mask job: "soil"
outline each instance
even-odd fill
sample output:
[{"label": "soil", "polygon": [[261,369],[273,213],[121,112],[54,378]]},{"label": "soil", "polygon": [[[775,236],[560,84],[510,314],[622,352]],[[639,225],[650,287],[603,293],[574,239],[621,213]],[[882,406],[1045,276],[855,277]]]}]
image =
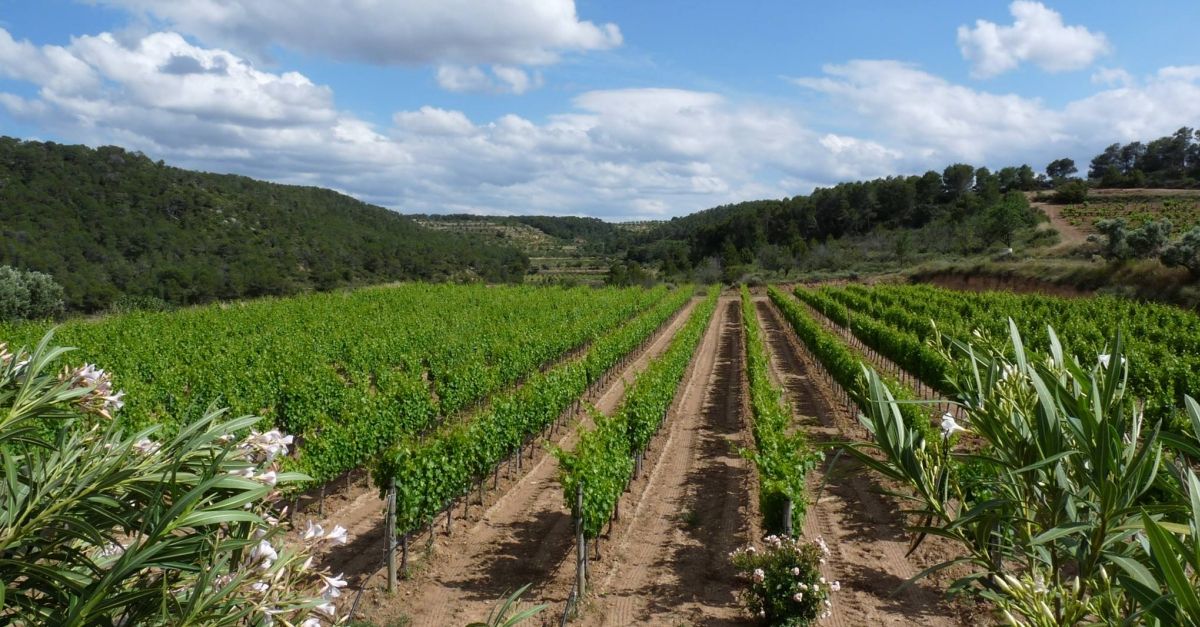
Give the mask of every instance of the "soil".
[{"label": "soil", "polygon": [[[967,604],[951,604],[942,593],[948,581],[939,577],[919,580],[900,592],[899,587],[923,569],[945,558],[951,548],[928,542],[912,556],[907,556],[910,538],[903,527],[905,519],[897,514],[901,504],[883,494],[890,486],[883,485],[859,463],[842,456],[832,469],[825,462],[810,476],[810,496],[803,532],[809,539],[820,535],[832,550],[822,572],[827,579],[841,581],[842,589],[834,595],[830,624],[841,626],[876,624],[920,624],[929,627],[989,623],[985,609]],[[801,347],[772,303],[762,297],[755,299],[757,314],[766,334],[773,376],[782,386],[798,420],[814,441],[865,439],[867,435],[852,412],[842,404],[820,368]]]},{"label": "soil", "polygon": [[[413,625],[459,625],[485,618],[502,599],[521,585],[532,584],[522,607],[544,602],[551,606],[538,617],[554,624],[570,590],[573,573],[573,524],[556,477],[559,468],[548,445],[533,449],[533,460],[525,460],[522,470],[491,493],[500,497],[485,510],[463,520],[459,509],[447,535],[444,524],[411,541],[410,559],[416,562],[410,579],[401,582],[396,592],[389,596],[384,589],[384,577],[377,569],[384,548],[382,534],[382,503],[374,492],[358,496],[354,505],[329,517],[350,529],[351,542],[330,559],[335,573],[344,565],[353,586],[365,590],[356,616],[383,625],[404,620]],[[622,401],[627,383],[655,357],[662,353],[699,301],[693,300],[663,330],[594,400],[595,410],[610,414]],[[573,424],[553,437],[553,445],[570,450],[578,439],[579,430],[592,424],[585,410]]]},{"label": "soil", "polygon": [[585,625],[722,625],[747,624],[747,617],[734,595],[740,585],[728,554],[759,536],[756,476],[752,464],[739,454],[739,449],[753,447],[745,420],[748,415],[740,300],[734,295],[722,298],[667,420],[649,477],[635,483],[632,490],[636,508],[620,521],[610,534],[608,554],[593,564],[591,600],[580,622]]},{"label": "soil", "polygon": [[1031,207],[1042,210],[1048,217],[1051,227],[1059,233],[1060,239],[1059,243],[1050,248],[1049,252],[1065,252],[1076,248],[1086,243],[1087,239],[1087,233],[1064,218],[1061,212],[1063,205],[1041,202],[1032,202]]}]

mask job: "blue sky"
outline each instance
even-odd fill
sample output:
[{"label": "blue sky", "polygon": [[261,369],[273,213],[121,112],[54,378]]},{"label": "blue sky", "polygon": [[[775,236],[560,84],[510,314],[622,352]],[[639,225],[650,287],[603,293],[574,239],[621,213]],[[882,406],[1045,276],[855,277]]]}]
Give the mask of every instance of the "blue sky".
[{"label": "blue sky", "polygon": [[1200,2],[782,2],[500,0],[306,1],[294,0],[0,0],[0,134],[91,145],[118,144],[185,167],[330,187],[400,211],[593,215],[612,220],[664,218],[738,200],[790,196],[845,180],[925,171],[961,161],[992,167],[1027,162],[1039,169],[1061,155],[1085,162],[1108,143],[1153,138],[1200,122],[1200,64],[1193,41]]}]

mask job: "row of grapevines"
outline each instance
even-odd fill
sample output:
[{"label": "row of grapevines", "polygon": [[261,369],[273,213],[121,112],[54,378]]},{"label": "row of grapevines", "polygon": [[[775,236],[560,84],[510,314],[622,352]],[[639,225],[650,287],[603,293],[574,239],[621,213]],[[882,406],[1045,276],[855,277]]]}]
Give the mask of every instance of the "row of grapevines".
[{"label": "row of grapevines", "polygon": [[[861,407],[868,395],[862,362],[840,338],[828,331],[812,317],[803,305],[776,288],[770,287],[769,293],[772,300],[779,308],[800,339],[820,362],[838,384],[850,394]],[[899,407],[906,421],[922,431],[928,441],[938,442],[937,432],[923,406],[910,403],[900,403]],[[918,397],[910,388],[894,380],[886,380],[885,384],[895,399],[902,401],[912,401]]]},{"label": "row of grapevines", "polygon": [[913,333],[890,326],[873,317],[869,301],[860,302],[858,295],[845,291],[813,290],[797,286],[795,295],[838,325],[848,328],[859,340],[929,386],[940,391],[945,389],[950,366],[946,359],[928,343]]},{"label": "row of grapevines", "polygon": [[881,286],[862,291],[871,299],[884,307],[907,310],[913,320],[924,318],[925,322],[910,322],[906,330],[925,340],[935,335],[929,320],[935,321],[938,330],[949,336],[965,338],[977,330],[994,337],[1006,337],[1006,320],[1011,317],[1034,350],[1045,351],[1049,349],[1046,325],[1053,326],[1060,336],[1071,338],[1070,350],[1086,361],[1094,361],[1098,355],[1107,353],[1117,330],[1123,331],[1127,355],[1144,366],[1130,372],[1130,391],[1146,401],[1146,413],[1157,418],[1180,417],[1184,394],[1189,390],[1200,388],[1200,316],[1176,308],[1105,296],[1074,299],[995,292],[968,293],[927,286]]},{"label": "row of grapevines", "polygon": [[806,477],[822,457],[810,449],[803,431],[799,429],[790,434],[793,415],[783,397],[783,391],[771,382],[769,374],[769,360],[765,348],[763,334],[747,289],[743,285],[741,292],[743,325],[745,332],[746,369],[748,377],[755,446],[752,457],[758,471],[760,509],[767,527],[773,531],[780,531],[787,500],[792,502],[792,529],[798,529],[802,526],[806,502]]},{"label": "row of grapevines", "polygon": [[376,485],[384,492],[395,480],[397,492],[397,533],[407,533],[428,522],[454,500],[468,492],[474,482],[481,480],[538,432],[548,427],[610,369],[642,344],[694,295],[694,289],[676,289],[649,310],[592,343],[583,356],[530,376],[522,387],[495,398],[487,410],[467,420],[446,424],[427,437],[408,436],[379,456],[373,474]]},{"label": "row of grapevines", "polygon": [[[165,313],[139,313],[66,323],[58,330],[57,341],[80,348],[71,358],[92,362],[114,373],[114,385],[128,392],[130,401],[118,417],[132,427],[162,423],[168,433],[202,415],[210,405],[228,406],[234,414],[261,415],[267,423],[300,437],[301,469],[323,481],[364,463],[403,433],[420,432],[435,423],[438,416],[459,411],[611,329],[663,298],[665,290],[574,289],[413,284],[212,306]],[[0,328],[0,338],[14,345],[35,341],[45,332],[45,325],[31,324]]]},{"label": "row of grapevines", "polygon": [[691,359],[703,337],[716,307],[719,290],[713,289],[705,300],[696,308],[663,354],[651,362],[630,387],[620,408],[611,417],[597,416],[595,428],[583,434],[574,451],[558,451],[565,502],[574,509],[578,485],[583,484],[583,526],[585,535],[591,539],[598,536],[604,524],[612,518],[619,498],[632,475],[636,455],[644,451],[651,437],[661,426]]}]

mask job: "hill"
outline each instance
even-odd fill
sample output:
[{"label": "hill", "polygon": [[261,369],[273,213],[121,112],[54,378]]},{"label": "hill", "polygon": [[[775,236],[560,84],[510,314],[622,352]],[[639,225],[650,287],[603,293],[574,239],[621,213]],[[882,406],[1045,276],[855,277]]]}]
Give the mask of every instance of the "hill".
[{"label": "hill", "polygon": [[203,173],[172,167],[118,147],[91,148],[21,140],[0,137],[0,264],[49,273],[65,288],[68,309],[86,312],[100,310],[121,299],[153,299],[179,305],[400,280],[481,279],[491,281],[521,280],[528,267],[528,259],[513,246],[488,243],[468,236],[426,229],[401,214],[326,189],[268,183],[240,176]]}]

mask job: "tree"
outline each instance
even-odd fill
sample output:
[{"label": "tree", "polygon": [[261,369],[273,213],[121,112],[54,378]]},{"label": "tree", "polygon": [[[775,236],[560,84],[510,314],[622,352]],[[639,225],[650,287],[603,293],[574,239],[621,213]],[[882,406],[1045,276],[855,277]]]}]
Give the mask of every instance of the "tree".
[{"label": "tree", "polygon": [[990,206],[984,213],[981,232],[984,240],[990,243],[997,241],[1003,242],[1008,247],[1012,246],[1014,236],[1019,229],[1032,225],[1033,221],[1029,209],[1028,201],[1022,193],[1013,191],[1009,193],[1000,201]]},{"label": "tree", "polygon": [[1187,269],[1193,278],[1200,277],[1200,227],[1194,227],[1179,240],[1166,247],[1162,252],[1160,259],[1163,264],[1169,267],[1183,267]]},{"label": "tree", "polygon": [[1116,261],[1128,259],[1130,252],[1127,240],[1126,222],[1123,218],[1098,220],[1093,225],[1105,239],[1102,254],[1105,258],[1111,261]]},{"label": "tree", "polygon": [[942,174],[942,189],[943,197],[950,201],[956,201],[966,196],[971,190],[974,183],[975,169],[968,164],[959,163],[947,167]]},{"label": "tree", "polygon": [[1069,158],[1063,158],[1052,161],[1046,166],[1046,175],[1052,181],[1058,182],[1076,173],[1077,169],[1073,160]]}]

